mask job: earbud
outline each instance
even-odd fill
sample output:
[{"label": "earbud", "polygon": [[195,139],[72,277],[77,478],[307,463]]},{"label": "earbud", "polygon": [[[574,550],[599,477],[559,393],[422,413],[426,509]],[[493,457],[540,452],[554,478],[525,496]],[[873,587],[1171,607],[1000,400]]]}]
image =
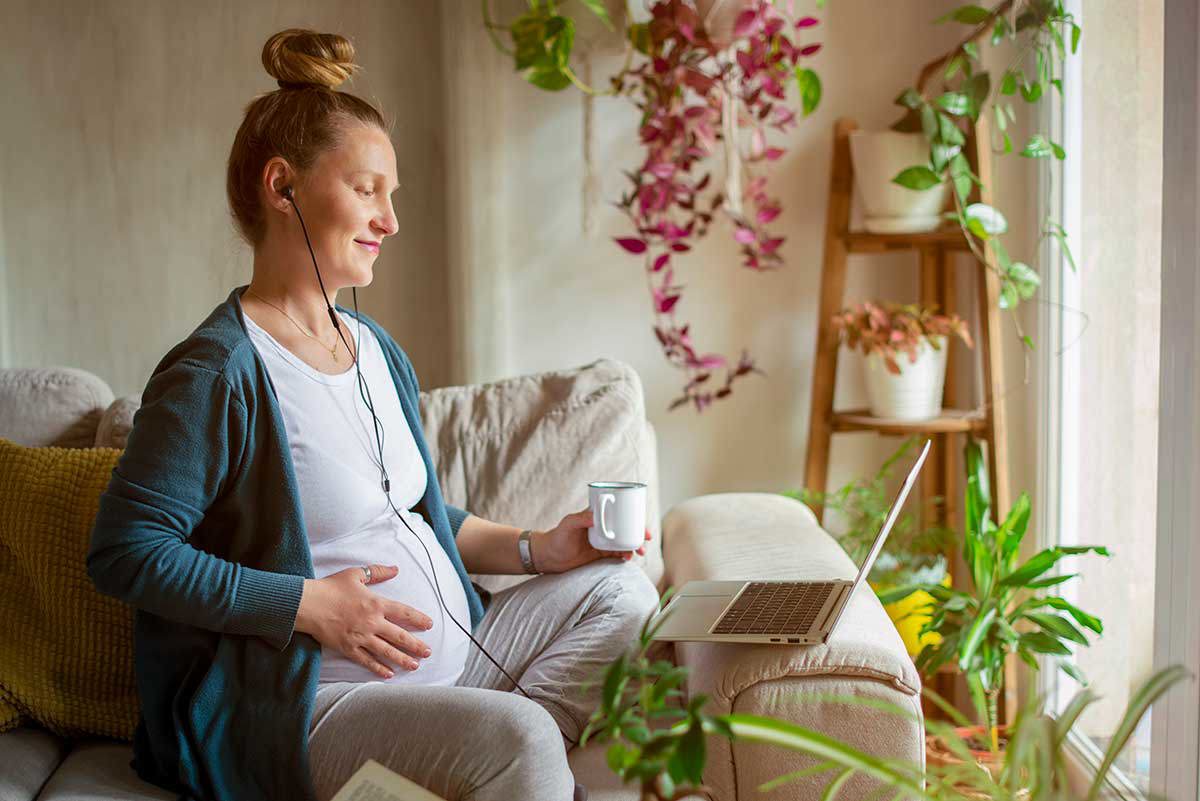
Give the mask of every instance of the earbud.
[{"label": "earbud", "polygon": [[292,188],[289,184],[281,190],[281,194],[290,201],[293,199],[293,192]]}]

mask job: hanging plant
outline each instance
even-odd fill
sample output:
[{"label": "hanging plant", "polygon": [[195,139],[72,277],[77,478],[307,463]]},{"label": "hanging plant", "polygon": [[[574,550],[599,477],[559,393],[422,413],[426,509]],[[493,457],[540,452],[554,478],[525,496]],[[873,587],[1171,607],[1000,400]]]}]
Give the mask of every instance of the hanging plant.
[{"label": "hanging plant", "polygon": [[[785,154],[785,149],[768,143],[769,129],[784,133],[796,125],[797,112],[808,116],[820,102],[821,84],[817,74],[799,63],[819,51],[821,44],[793,42],[819,23],[813,16],[796,16],[794,0],[777,3],[761,0],[655,0],[649,3],[649,21],[628,23],[623,32],[626,49],[625,64],[602,93],[582,82],[570,64],[576,26],[554,0],[529,0],[529,10],[507,25],[493,23],[484,0],[484,21],[497,47],[513,56],[515,68],[533,85],[553,92],[574,85],[586,93],[625,96],[642,112],[637,135],[646,154],[637,169],[624,171],[632,186],[615,205],[628,216],[633,231],[614,240],[625,253],[642,258],[655,318],[653,331],[668,361],[687,377],[680,395],[671,401],[669,411],[689,403],[698,411],[731,394],[734,382],[751,373],[763,374],[745,349],[734,362],[722,354],[697,352],[689,323],[680,321],[678,307],[685,286],[675,282],[675,262],[696,247],[719,214],[730,222],[730,235],[740,247],[742,267],[764,272],[784,266],[780,251],[786,237],[772,235],[767,226],[782,213],[780,202],[767,192],[766,168]],[[711,189],[712,171],[704,168],[720,142],[725,164],[724,187]],[[612,30],[613,25],[602,0],[578,0]],[[785,90],[793,80],[799,89],[800,109],[789,107]],[[732,14],[731,31],[721,30],[719,13]],[[511,49],[499,39],[500,32],[511,38]],[[723,369],[724,377],[718,386],[714,372]]]},{"label": "hanging plant", "polygon": [[[953,50],[924,67],[915,86],[903,90],[895,101],[907,110],[891,129],[907,132],[923,132],[929,143],[929,162],[904,169],[892,180],[913,190],[924,190],[946,181],[952,185],[956,210],[948,215],[958,223],[976,257],[985,264],[984,247],[992,247],[1000,283],[999,308],[1012,309],[1035,294],[1041,282],[1038,273],[1025,262],[1014,260],[998,238],[1009,230],[1004,214],[989,204],[967,202],[974,185],[982,185],[962,151],[966,132],[985,114],[992,114],[995,125],[989,145],[998,155],[1015,152],[1009,126],[1017,119],[1011,98],[1019,97],[1032,106],[1055,91],[1062,93],[1061,69],[1055,70],[1078,46],[1082,30],[1060,0],[1004,0],[989,10],[977,5],[964,5],[936,20],[971,25],[974,30]],[[993,47],[1005,41],[1017,42],[1019,48],[996,83],[980,65],[979,42],[987,39]],[[1023,158],[1066,158],[1065,149],[1044,133],[1034,133],[1018,152]],[[1055,237],[1072,269],[1076,269],[1062,225],[1047,217],[1040,238]],[[927,94],[928,83],[940,73],[944,86],[941,91]],[[1019,319],[1013,317],[1022,342],[1032,350],[1033,340],[1022,331]],[[1033,58],[1032,72],[1024,71],[1031,54]]]}]

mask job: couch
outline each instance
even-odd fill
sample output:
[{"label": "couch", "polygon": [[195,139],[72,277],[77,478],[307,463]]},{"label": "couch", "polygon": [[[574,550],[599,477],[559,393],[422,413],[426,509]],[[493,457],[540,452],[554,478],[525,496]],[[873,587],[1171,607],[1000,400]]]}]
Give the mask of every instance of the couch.
[{"label": "couch", "polygon": [[[772,492],[723,492],[686,499],[660,514],[655,429],[646,418],[641,384],[635,370],[617,360],[601,359],[584,366],[475,385],[432,389],[421,393],[421,417],[447,501],[486,518],[525,527],[546,528],[586,504],[588,480],[639,480],[649,484],[648,526],[655,537],[640,563],[661,590],[696,579],[854,577],[854,565],[804,504]],[[767,715],[795,722],[877,755],[924,761],[919,678],[895,629],[873,593],[858,592],[829,643],[813,646],[750,646],[704,643],[659,644],[667,657],[690,669],[686,693],[708,695],[710,712]],[[100,377],[78,368],[0,368],[0,437],[30,446],[123,447],[139,398],[135,395],[118,398]],[[172,799],[172,795],[141,781],[131,769],[131,744],[99,737],[67,741],[33,724],[0,734],[0,799],[7,801],[77,801],[105,799]],[[806,777],[764,794],[755,789],[765,781],[814,764],[813,758],[762,743],[734,742],[713,736],[708,741],[705,780],[718,801],[818,798],[831,774]],[[572,749],[569,762],[594,801],[637,801],[636,787],[624,787],[606,766],[604,744]],[[898,705],[914,714],[912,720],[830,700],[828,695],[851,695]],[[472,576],[492,591],[525,579],[519,576]],[[856,776],[839,797],[862,798],[872,789],[867,779]]]}]

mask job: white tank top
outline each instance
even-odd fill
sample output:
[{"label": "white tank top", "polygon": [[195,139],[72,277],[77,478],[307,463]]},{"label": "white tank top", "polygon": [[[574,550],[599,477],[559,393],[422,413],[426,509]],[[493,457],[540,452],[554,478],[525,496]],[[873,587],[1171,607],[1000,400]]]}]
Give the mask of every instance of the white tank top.
[{"label": "white tank top", "polygon": [[[454,566],[422,516],[412,510],[427,489],[426,468],[406,419],[381,348],[368,326],[362,326],[363,341],[358,364],[383,431],[383,447],[392,501],[417,536],[408,530],[390,507],[382,487],[372,417],[361,396],[354,366],[335,376],[318,371],[290,351],[243,313],[249,336],[268,368],[285,423],[316,579],[347,568],[371,564],[399,565],[397,577],[366,587],[381,596],[404,603],[427,614],[434,624],[429,631],[410,631],[433,651],[414,671],[386,662],[395,673],[389,683],[425,685],[454,685],[464,668],[470,642],[443,610],[430,571],[430,557],[445,604],[462,626],[471,626],[466,594]],[[329,648],[323,648],[319,681],[385,681],[382,677]],[[360,325],[352,318],[337,311],[357,344]],[[345,355],[345,344],[339,344],[339,353]]]}]

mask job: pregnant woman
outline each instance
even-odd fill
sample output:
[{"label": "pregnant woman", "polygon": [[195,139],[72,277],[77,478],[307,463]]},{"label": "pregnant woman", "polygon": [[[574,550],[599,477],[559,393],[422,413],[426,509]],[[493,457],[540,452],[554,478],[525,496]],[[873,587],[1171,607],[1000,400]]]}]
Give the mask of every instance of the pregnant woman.
[{"label": "pregnant woman", "polygon": [[[366,759],[373,759],[452,801],[566,801],[585,798],[565,759],[597,701],[598,686],[582,687],[630,645],[659,598],[630,552],[600,552],[588,544],[589,510],[569,514],[551,531],[531,531],[487,521],[444,502],[419,421],[419,385],[407,355],[373,319],[335,304],[338,289],[370,285],[375,259],[399,226],[390,199],[398,184],[395,155],[383,116],[370,103],[335,88],[356,70],[351,43],[340,36],[290,28],[268,39],[262,62],[281,87],[250,102],[228,158],[227,192],[238,231],[253,249],[253,275],[161,360],[146,386],[128,441],[101,500],[88,557],[88,572],[98,588],[135,606],[135,672],[141,707],[132,763],[139,776],[186,799],[232,801],[330,798]],[[527,573],[543,574],[491,596],[471,583],[467,574]]]}]

